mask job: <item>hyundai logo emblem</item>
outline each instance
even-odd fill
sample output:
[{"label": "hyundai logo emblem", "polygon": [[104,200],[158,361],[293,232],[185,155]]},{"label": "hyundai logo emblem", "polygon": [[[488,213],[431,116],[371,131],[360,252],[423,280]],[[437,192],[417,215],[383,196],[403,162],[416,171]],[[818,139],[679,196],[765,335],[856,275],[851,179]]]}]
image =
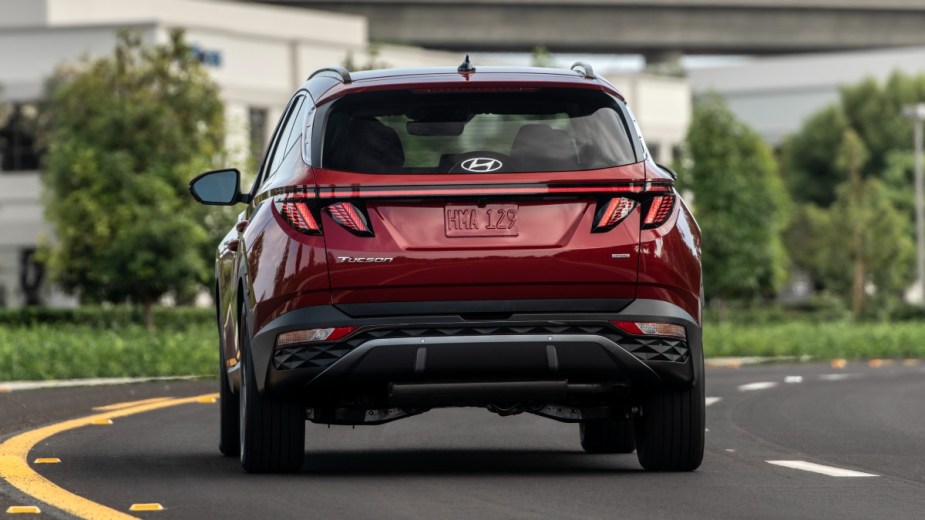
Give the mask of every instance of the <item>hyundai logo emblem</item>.
[{"label": "hyundai logo emblem", "polygon": [[492,172],[500,169],[503,165],[501,161],[493,158],[476,157],[463,161],[461,165],[463,169],[471,172],[484,173]]}]

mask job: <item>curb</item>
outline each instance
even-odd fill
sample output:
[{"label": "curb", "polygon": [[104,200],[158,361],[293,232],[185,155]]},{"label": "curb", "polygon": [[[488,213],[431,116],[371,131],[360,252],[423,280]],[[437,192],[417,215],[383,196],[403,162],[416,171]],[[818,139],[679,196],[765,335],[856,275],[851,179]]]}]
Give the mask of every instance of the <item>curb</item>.
[{"label": "curb", "polygon": [[21,391],[54,388],[83,387],[117,385],[162,381],[181,381],[203,379],[203,376],[168,376],[164,377],[135,377],[99,378],[37,381],[22,381],[0,382],[0,393],[8,393]]}]

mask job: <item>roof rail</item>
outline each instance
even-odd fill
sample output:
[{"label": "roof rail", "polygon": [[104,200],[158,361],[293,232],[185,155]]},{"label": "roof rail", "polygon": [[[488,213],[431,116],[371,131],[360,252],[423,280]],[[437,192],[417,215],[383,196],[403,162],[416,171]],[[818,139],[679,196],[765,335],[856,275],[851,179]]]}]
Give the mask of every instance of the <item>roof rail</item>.
[{"label": "roof rail", "polygon": [[336,74],[340,78],[343,83],[347,84],[352,82],[352,79],[350,73],[346,68],[339,66],[334,66],[330,67],[322,68],[314,72],[310,75],[308,79],[320,74],[328,72]]},{"label": "roof rail", "polygon": [[570,68],[570,70],[575,70],[577,66],[580,70],[578,71],[584,78],[589,79],[596,79],[593,69],[589,64],[580,61],[574,63]]}]

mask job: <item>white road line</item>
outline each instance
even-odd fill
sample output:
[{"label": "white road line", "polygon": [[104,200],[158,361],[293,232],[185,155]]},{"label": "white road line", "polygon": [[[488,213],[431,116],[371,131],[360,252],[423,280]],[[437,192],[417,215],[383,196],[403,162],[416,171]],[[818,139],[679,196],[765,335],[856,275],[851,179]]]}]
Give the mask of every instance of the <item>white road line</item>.
[{"label": "white road line", "polygon": [[804,377],[800,376],[786,376],[784,380],[785,383],[789,384],[802,383]]},{"label": "white road line", "polygon": [[767,389],[772,388],[777,386],[779,384],[776,382],[757,382],[741,385],[737,388],[741,391],[750,391]]},{"label": "white road line", "polygon": [[721,401],[722,398],[718,397],[706,397],[705,400],[705,406],[710,406],[720,401]]},{"label": "white road line", "polygon": [[877,477],[878,475],[851,470],[818,464],[797,460],[768,460],[766,462],[771,464],[825,475],[835,477]]},{"label": "white road line", "polygon": [[201,379],[197,376],[170,376],[168,377],[135,377],[113,378],[98,378],[63,380],[31,381],[16,381],[0,383],[0,392],[9,392],[40,389],[53,388],[79,387],[130,384],[146,382],[180,380],[188,380]]},{"label": "white road line", "polygon": [[819,376],[819,380],[830,381],[836,381],[850,379],[854,378],[861,377],[861,374],[857,373],[836,373],[834,374],[823,374]]}]

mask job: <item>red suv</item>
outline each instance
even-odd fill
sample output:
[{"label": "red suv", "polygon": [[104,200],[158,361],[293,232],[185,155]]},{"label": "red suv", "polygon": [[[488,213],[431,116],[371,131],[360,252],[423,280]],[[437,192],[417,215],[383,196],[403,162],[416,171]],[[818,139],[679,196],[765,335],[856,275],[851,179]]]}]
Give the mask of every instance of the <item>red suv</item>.
[{"label": "red suv", "polygon": [[418,414],[436,407],[479,406],[504,416],[525,412],[579,425],[581,447],[592,453],[636,453],[645,470],[691,471],[701,464],[704,441],[704,379],[701,330],[700,229],[674,187],[674,173],[653,163],[623,95],[582,63],[567,70],[525,68],[473,68],[467,60],[458,68],[349,72],[339,67],[318,70],[296,91],[276,129],[250,192],[240,192],[238,170],[209,171],[190,182],[191,193],[202,204],[248,205],[218,248],[215,286],[220,337],[221,452],[240,456],[245,471],[298,471],[304,459],[305,420],[323,424],[374,425]]}]

